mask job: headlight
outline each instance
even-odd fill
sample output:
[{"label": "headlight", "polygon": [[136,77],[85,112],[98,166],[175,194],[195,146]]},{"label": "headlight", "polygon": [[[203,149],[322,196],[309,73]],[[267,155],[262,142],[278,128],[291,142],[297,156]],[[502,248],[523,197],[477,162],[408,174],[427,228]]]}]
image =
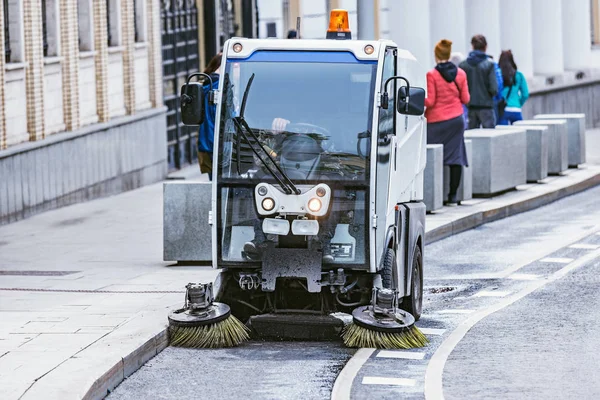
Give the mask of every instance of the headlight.
[{"label": "headlight", "polygon": [[309,200],[308,205],[309,210],[316,213],[316,212],[320,211],[320,210],[322,206],[321,201],[317,198],[311,198],[313,199]]},{"label": "headlight", "polygon": [[275,203],[273,199],[271,198],[264,198],[262,202],[262,206],[265,211],[272,211],[274,208],[275,207]]}]

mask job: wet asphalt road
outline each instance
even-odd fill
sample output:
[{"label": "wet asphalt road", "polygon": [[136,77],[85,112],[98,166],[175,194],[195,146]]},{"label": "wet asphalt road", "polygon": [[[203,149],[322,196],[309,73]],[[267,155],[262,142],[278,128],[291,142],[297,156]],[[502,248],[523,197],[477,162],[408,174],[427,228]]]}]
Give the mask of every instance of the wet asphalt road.
[{"label": "wet asphalt road", "polygon": [[[596,258],[555,283],[549,284],[510,306],[489,316],[476,325],[458,345],[448,360],[444,373],[444,393],[446,399],[480,399],[491,398],[514,399],[562,399],[566,397],[577,399],[600,399],[600,325],[598,319],[600,312],[600,258]],[[600,236],[595,241],[600,247]]]},{"label": "wet asphalt road", "polygon": [[147,363],[136,373],[122,383],[108,398],[112,400],[117,399],[187,399],[200,398],[208,400],[215,399],[319,399],[329,398],[336,376],[355,351],[347,348],[340,343],[288,342],[251,342],[234,349],[198,350],[169,347]]},{"label": "wet asphalt road", "polygon": [[[418,326],[439,329],[438,333],[428,335],[431,342],[427,348],[412,350],[423,359],[387,358],[377,351],[366,361],[352,382],[351,395],[352,399],[371,399],[424,398],[425,375],[431,358],[454,330],[469,318],[469,313],[484,310],[525,289],[534,281],[544,279],[569,264],[543,261],[546,257],[575,260],[589,253],[600,241],[600,192],[600,186],[542,208],[489,224],[429,245],[425,248],[425,293],[424,314]],[[582,266],[558,281],[547,285],[479,321],[455,347],[443,369],[443,390],[447,399],[513,398],[562,398],[568,395],[578,398],[600,398],[600,375],[595,370],[600,363],[600,324],[595,323],[600,317],[600,297],[594,289],[600,286],[600,261],[596,259]],[[328,398],[336,376],[353,352],[336,343],[293,343],[253,342],[236,349],[203,351],[168,348],[123,382],[109,398],[114,399],[152,398],[157,399],[189,398],[316,399]],[[380,379],[379,384],[368,384],[374,378]],[[575,242],[580,248],[569,248]]]}]

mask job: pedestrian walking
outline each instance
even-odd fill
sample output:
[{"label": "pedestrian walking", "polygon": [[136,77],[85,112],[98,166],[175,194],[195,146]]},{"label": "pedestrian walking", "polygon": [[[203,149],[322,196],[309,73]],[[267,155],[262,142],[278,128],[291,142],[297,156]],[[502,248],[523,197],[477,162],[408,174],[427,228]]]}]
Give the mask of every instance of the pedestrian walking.
[{"label": "pedestrian walking", "polygon": [[468,163],[464,141],[464,127],[463,105],[469,103],[470,97],[466,73],[450,61],[452,42],[444,39],[436,44],[434,51],[437,66],[427,73],[427,89],[428,95],[425,102],[427,108],[425,114],[428,122],[427,127],[427,144],[442,144],[444,149],[444,164],[450,167],[450,188],[448,196],[448,205],[457,205],[457,190],[460,184],[463,166],[468,166]]},{"label": "pedestrian walking", "polygon": [[473,129],[481,127],[486,128],[494,128],[496,124],[494,109],[494,98],[498,92],[498,87],[494,64],[488,57],[486,53],[487,47],[487,43],[486,38],[482,35],[474,35],[471,41],[473,49],[466,60],[460,63],[460,68],[465,71],[467,78],[470,96],[470,101],[468,105],[468,115],[469,123],[468,128]]},{"label": "pedestrian walking", "polygon": [[499,125],[512,125],[515,121],[523,120],[522,112],[522,108],[529,97],[529,92],[527,82],[524,75],[518,70],[511,50],[501,52],[499,62],[504,82],[504,89],[502,92],[502,99],[498,111],[500,115]]},{"label": "pedestrian walking", "polygon": [[[212,170],[213,148],[215,130],[216,104],[212,104],[209,100],[209,96],[205,96],[205,115],[204,122],[200,125],[198,137],[198,147],[197,154],[201,173],[207,173],[212,181]],[[205,94],[212,90],[217,90],[220,76],[219,71],[221,66],[222,54],[220,53],[212,58],[203,72],[211,77],[212,81],[212,88],[208,81],[203,87]]]}]

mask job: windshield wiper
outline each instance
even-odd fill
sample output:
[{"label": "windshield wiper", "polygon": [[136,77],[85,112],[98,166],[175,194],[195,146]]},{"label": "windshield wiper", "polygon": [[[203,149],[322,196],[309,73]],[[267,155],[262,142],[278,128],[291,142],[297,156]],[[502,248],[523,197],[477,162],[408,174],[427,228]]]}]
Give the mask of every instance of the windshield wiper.
[{"label": "windshield wiper", "polygon": [[[278,182],[287,194],[291,194],[293,193],[300,194],[301,192],[295,185],[287,175],[275,161],[268,150],[266,150],[256,135],[248,125],[244,118],[244,114],[248,95],[250,88],[255,76],[253,72],[247,84],[243,95],[241,108],[239,117],[232,118],[238,134],[238,139],[236,147],[237,153],[237,160],[238,174],[240,171],[240,165],[241,161],[240,152],[240,140],[239,135],[243,136],[246,141],[253,152],[269,172]],[[275,172],[268,164],[266,160],[262,158],[258,151],[248,137],[247,132],[249,133],[262,151],[276,168],[283,178],[279,177]]]}]

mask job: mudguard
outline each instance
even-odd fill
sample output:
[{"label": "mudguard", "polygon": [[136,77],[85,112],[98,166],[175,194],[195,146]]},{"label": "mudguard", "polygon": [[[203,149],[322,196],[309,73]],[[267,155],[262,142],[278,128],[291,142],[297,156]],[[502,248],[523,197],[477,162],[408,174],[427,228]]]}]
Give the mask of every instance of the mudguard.
[{"label": "mudguard", "polygon": [[425,224],[425,219],[426,211],[425,204],[421,202],[417,202],[413,203],[405,203],[401,205],[407,210],[407,218],[404,220],[407,221],[407,226],[405,231],[407,235],[405,257],[406,262],[404,266],[405,277],[404,286],[405,294],[410,292],[410,287],[412,280],[412,266],[414,254],[416,246],[420,246],[422,255],[424,250]]}]

